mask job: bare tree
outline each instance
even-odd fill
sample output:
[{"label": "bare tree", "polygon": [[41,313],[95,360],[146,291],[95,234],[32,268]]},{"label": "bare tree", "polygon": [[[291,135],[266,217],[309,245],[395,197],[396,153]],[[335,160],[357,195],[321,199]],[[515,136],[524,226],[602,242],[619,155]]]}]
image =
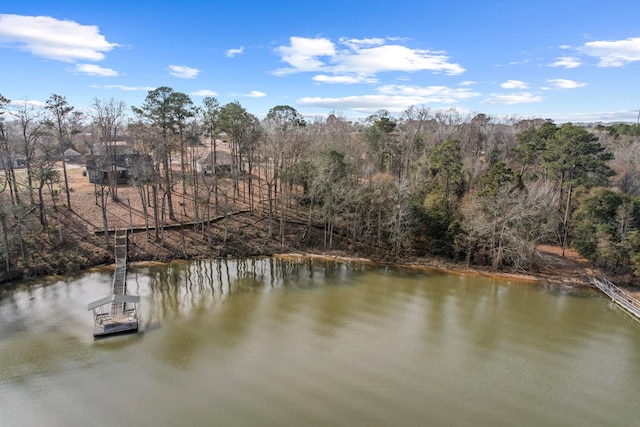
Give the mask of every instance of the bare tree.
[{"label": "bare tree", "polygon": [[5,182],[8,186],[11,202],[14,205],[19,204],[20,200],[14,168],[14,152],[9,143],[9,139],[8,128],[3,115],[7,110],[7,106],[10,102],[10,100],[0,95],[0,161],[2,161],[5,177]]},{"label": "bare tree", "polygon": [[129,124],[128,131],[136,141],[136,149],[144,160],[135,164],[133,169],[134,179],[132,183],[138,190],[141,199],[147,234],[147,239],[149,239],[148,213],[147,209],[149,206],[152,210],[154,225],[155,240],[159,242],[160,219],[159,214],[158,197],[161,178],[160,171],[160,164],[164,163],[163,155],[165,150],[157,148],[162,145],[163,138],[161,134],[162,132],[159,128],[150,126],[141,122]]},{"label": "bare tree", "polygon": [[[172,150],[171,143],[171,137],[174,132],[175,121],[173,97],[175,93],[173,89],[163,86],[148,92],[144,103],[140,108],[136,107],[132,107],[133,112],[141,119],[147,121],[152,126],[158,129],[161,137],[159,143],[153,149],[155,156],[163,166],[164,177],[163,199],[166,199],[168,207],[169,219],[176,220],[172,200],[172,173],[170,165],[170,159]],[[154,191],[158,191],[156,187],[153,187]]]},{"label": "bare tree", "polygon": [[[116,150],[116,143],[118,136],[124,125],[126,119],[125,112],[126,104],[122,101],[118,101],[113,98],[105,100],[100,100],[95,97],[90,106],[90,115],[94,123],[100,131],[101,136],[101,140],[107,149],[103,155],[107,158],[103,162],[108,168],[108,182],[109,192],[113,201],[118,201],[117,185],[118,183],[118,176],[116,162],[117,153]],[[104,195],[104,189],[100,192]]]},{"label": "bare tree", "polygon": [[33,174],[31,165],[36,154],[37,145],[44,135],[45,125],[44,121],[45,111],[39,106],[23,101],[8,112],[16,120],[21,136],[21,140],[22,150],[25,156],[26,169],[27,175],[28,192],[31,204],[35,205],[33,186]]},{"label": "bare tree", "polygon": [[[292,168],[298,161],[302,148],[302,130],[306,125],[305,119],[293,108],[285,105],[280,105],[270,109],[264,121],[267,138],[263,147],[265,151],[263,159],[266,164],[265,172],[265,179],[268,189],[269,215],[269,235],[271,235],[274,202],[278,197],[278,182],[284,170]],[[284,188],[280,188],[280,231],[281,241],[284,237],[284,223],[285,217]],[[289,178],[290,187],[293,183]]]},{"label": "bare tree", "polygon": [[72,147],[72,135],[78,131],[77,127],[79,118],[81,120],[81,113],[73,111],[74,107],[69,105],[65,97],[57,94],[53,94],[47,99],[45,108],[50,111],[51,116],[47,123],[50,128],[54,130],[59,144],[59,154],[62,160],[64,181],[64,188],[66,193],[67,207],[70,211],[72,209],[71,202],[66,163],[64,152],[66,149]]}]

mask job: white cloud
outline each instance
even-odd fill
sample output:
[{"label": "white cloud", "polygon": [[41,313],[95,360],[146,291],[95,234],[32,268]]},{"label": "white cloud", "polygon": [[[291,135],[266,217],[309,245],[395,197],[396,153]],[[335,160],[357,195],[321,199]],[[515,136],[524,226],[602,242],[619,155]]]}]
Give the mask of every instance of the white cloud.
[{"label": "white cloud", "polygon": [[266,96],[267,94],[263,92],[253,90],[255,91],[252,91],[247,94],[241,95],[247,97],[258,98]]},{"label": "white cloud", "polygon": [[628,38],[624,40],[612,41],[595,41],[585,43],[581,50],[588,55],[599,58],[599,66],[604,67],[619,67],[631,62],[640,61],[640,37]]},{"label": "white cloud", "polygon": [[124,91],[150,91],[156,89],[156,87],[144,86],[138,86],[116,85],[93,85],[90,87],[97,88],[101,88],[110,90],[111,89],[116,89]]},{"label": "white cloud", "polygon": [[[290,67],[278,69],[273,74],[282,75],[304,72],[321,72],[338,76],[350,76],[345,81],[350,83],[354,81],[354,76],[359,77],[366,76],[372,78],[378,73],[392,71],[414,72],[419,71],[429,71],[451,75],[461,74],[466,70],[459,65],[449,62],[448,56],[442,52],[429,50],[413,49],[397,44],[385,44],[385,39],[339,39],[345,49],[337,49],[335,44],[331,40],[323,38],[290,37],[290,45],[276,48],[276,52],[281,55],[282,61],[288,63]],[[339,79],[325,77],[326,81],[334,83]]]},{"label": "white cloud", "polygon": [[328,97],[305,97],[298,100],[299,104],[309,107],[319,107],[340,110],[351,110],[366,113],[374,112],[383,109],[396,113],[404,111],[408,106],[430,104],[454,104],[463,99],[479,96],[480,95],[467,89],[457,88],[450,88],[442,86],[429,86],[425,87],[398,85],[386,85],[378,88],[378,94],[373,94],[332,98]]},{"label": "white cloud", "polygon": [[68,20],[60,20],[46,16],[28,16],[9,14],[0,14],[0,41],[4,44],[13,45],[34,55],[66,62],[74,62],[80,60],[99,61],[105,58],[104,52],[107,52],[120,45],[108,42],[95,25],[84,25]]},{"label": "white cloud", "polygon": [[204,89],[196,91],[189,93],[193,96],[206,97],[211,96],[215,96],[219,95],[215,92],[210,90]]},{"label": "white cloud", "polygon": [[525,103],[533,103],[540,102],[544,99],[541,96],[535,95],[529,92],[516,92],[518,93],[500,94],[491,94],[488,98],[483,101],[483,103],[492,104],[500,104],[511,105]]},{"label": "white cloud", "polygon": [[[516,65],[527,64],[531,62],[531,59],[527,58],[522,60],[516,61],[512,61],[507,64],[509,65]],[[499,66],[501,66],[500,64]]]},{"label": "white cloud", "polygon": [[236,48],[228,49],[226,52],[226,57],[232,58],[237,55],[242,54],[244,51],[244,47],[242,46],[238,48]]},{"label": "white cloud", "polygon": [[342,36],[339,40],[341,44],[343,44],[347,46],[353,50],[357,50],[363,47],[372,46],[377,46],[385,44],[385,39],[381,38],[376,38],[354,39],[350,39]]},{"label": "white cloud", "polygon": [[317,75],[313,77],[312,76],[312,80],[322,83],[336,83],[345,84],[368,83],[377,83],[377,79],[363,75]]},{"label": "white cloud", "polygon": [[549,63],[549,67],[562,67],[567,69],[576,68],[582,65],[582,63],[579,58],[567,56],[562,57],[558,57],[556,61],[550,64]]},{"label": "white cloud", "polygon": [[19,108],[27,106],[39,107],[43,107],[47,104],[46,103],[38,100],[11,100],[8,105],[10,106],[19,107]]},{"label": "white cloud", "polygon": [[337,64],[334,68],[338,71],[360,72],[373,74],[386,71],[402,71],[411,72],[427,70],[437,72],[443,72],[450,75],[462,74],[465,70],[457,64],[449,63],[446,55],[425,50],[416,50],[398,45],[385,45],[359,50],[352,54],[341,54],[336,59]]},{"label": "white cloud", "polygon": [[499,85],[503,88],[506,89],[524,89],[528,88],[528,86],[525,82],[517,80],[509,80]]},{"label": "white cloud", "polygon": [[469,81],[464,81],[458,84],[461,86],[469,86],[477,84],[477,82],[468,80]]},{"label": "white cloud", "polygon": [[292,67],[276,70],[275,75],[281,75],[300,72],[313,71],[319,71],[325,69],[325,64],[317,58],[327,56],[332,57],[336,55],[335,45],[330,40],[323,38],[318,38],[312,39],[294,36],[290,38],[290,45],[276,48],[276,52],[280,54],[282,61],[286,62]]},{"label": "white cloud", "polygon": [[380,110],[381,108],[391,112],[399,112],[403,111],[410,105],[418,105],[422,104],[422,98],[418,97],[393,96],[385,95],[361,95],[359,96],[349,96],[337,98],[317,97],[305,97],[298,100],[299,105],[327,108],[337,110],[343,110],[347,109],[362,112],[374,112]]},{"label": "white cloud", "polygon": [[95,64],[76,64],[76,71],[86,74],[91,75],[101,76],[108,77],[114,77],[119,75],[119,73],[113,69],[101,67]]},{"label": "white cloud", "polygon": [[586,113],[582,112],[562,113],[557,113],[542,115],[538,115],[541,117],[550,117],[555,121],[560,123],[567,122],[579,123],[580,122],[634,122],[637,120],[638,112],[637,110],[629,110],[625,111],[603,112],[596,112]]},{"label": "white cloud", "polygon": [[386,95],[396,95],[412,97],[423,97],[421,103],[454,103],[461,99],[466,99],[479,96],[479,94],[468,89],[462,88],[451,88],[444,86],[429,86],[425,87],[401,85],[385,85],[378,88],[379,93]]},{"label": "white cloud", "polygon": [[171,69],[170,75],[180,78],[187,79],[195,78],[201,71],[197,69],[186,66],[174,65],[169,65],[170,71]]},{"label": "white cloud", "polygon": [[586,83],[578,82],[572,80],[564,79],[548,79],[547,82],[549,82],[553,87],[561,89],[572,89],[586,86],[587,84]]}]

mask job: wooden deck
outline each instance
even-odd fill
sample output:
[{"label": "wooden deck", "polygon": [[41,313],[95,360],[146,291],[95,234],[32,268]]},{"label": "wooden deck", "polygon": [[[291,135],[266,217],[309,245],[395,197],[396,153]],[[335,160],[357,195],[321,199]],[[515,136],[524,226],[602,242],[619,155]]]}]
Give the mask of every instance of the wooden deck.
[{"label": "wooden deck", "polygon": [[127,295],[126,281],[127,265],[127,232],[124,230],[117,230],[115,237],[115,268],[112,283],[112,292],[110,296],[101,299],[93,302],[88,305],[88,310],[93,310],[94,318],[94,328],[93,333],[94,337],[98,337],[129,332],[134,332],[138,330],[137,304],[139,303],[139,296],[131,295]]},{"label": "wooden deck", "polygon": [[613,302],[624,310],[628,314],[635,318],[636,320],[640,320],[640,300],[637,299],[631,296],[608,280],[591,277],[590,280],[591,284],[596,287],[612,299]]}]

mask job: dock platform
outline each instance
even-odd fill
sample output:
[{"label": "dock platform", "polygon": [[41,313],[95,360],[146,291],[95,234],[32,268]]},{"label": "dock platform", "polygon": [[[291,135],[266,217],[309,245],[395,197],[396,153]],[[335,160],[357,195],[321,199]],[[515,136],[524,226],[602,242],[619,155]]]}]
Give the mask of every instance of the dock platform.
[{"label": "dock platform", "polygon": [[87,309],[93,312],[94,321],[93,336],[97,337],[138,331],[138,317],[137,308],[140,298],[139,296],[127,294],[126,278],[127,272],[127,244],[128,240],[126,230],[117,230],[115,237],[115,266],[112,284],[112,292],[109,296],[93,302],[88,305]]}]

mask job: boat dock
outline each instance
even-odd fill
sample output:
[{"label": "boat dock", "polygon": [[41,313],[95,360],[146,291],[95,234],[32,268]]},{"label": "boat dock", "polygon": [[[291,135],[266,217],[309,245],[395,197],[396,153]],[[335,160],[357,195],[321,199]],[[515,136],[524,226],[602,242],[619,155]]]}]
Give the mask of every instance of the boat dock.
[{"label": "boat dock", "polygon": [[590,277],[590,283],[611,298],[614,303],[620,307],[627,313],[637,320],[640,320],[640,300],[631,296],[608,280],[606,279],[599,279],[594,277]]},{"label": "boat dock", "polygon": [[138,331],[137,305],[141,297],[134,295],[128,295],[126,283],[127,265],[127,247],[128,239],[126,230],[117,230],[115,234],[115,266],[112,284],[112,291],[111,295],[91,303],[87,307],[88,311],[93,311],[94,323],[93,336],[96,337]]}]

